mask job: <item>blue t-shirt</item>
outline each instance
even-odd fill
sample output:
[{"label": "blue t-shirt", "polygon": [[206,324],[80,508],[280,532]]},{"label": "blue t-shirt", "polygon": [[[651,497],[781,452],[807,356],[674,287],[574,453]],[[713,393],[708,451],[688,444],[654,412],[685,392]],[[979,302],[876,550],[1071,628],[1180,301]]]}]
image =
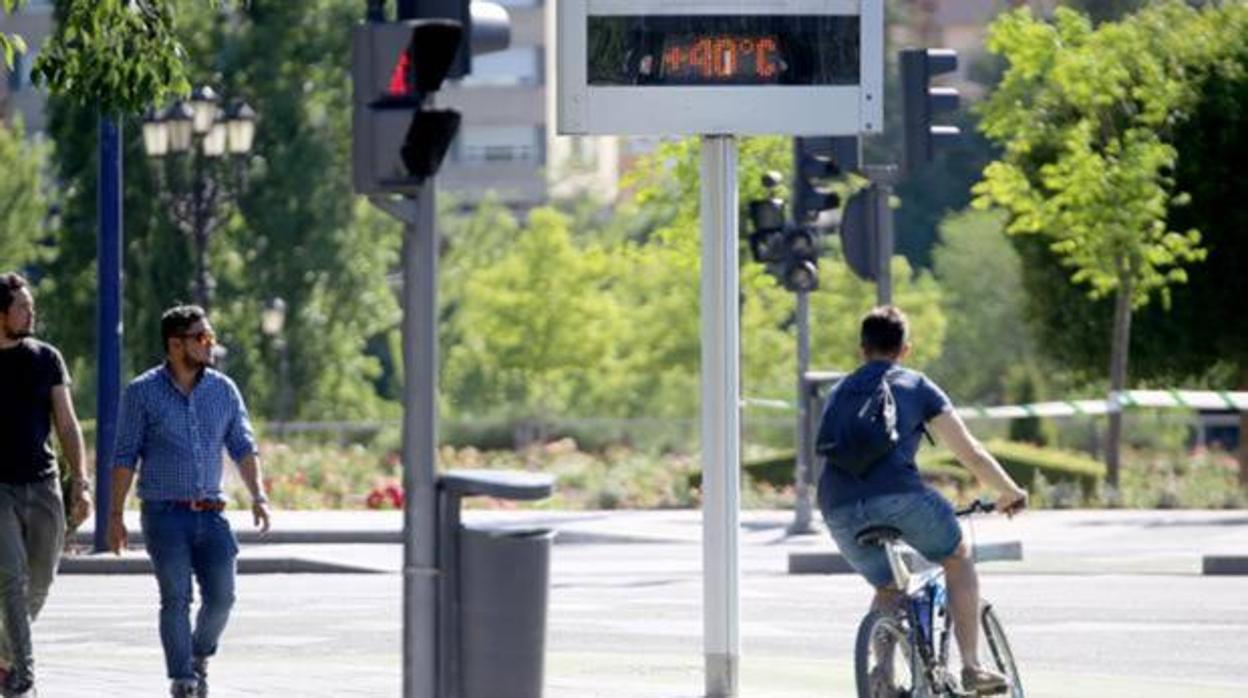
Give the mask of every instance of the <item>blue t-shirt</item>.
[{"label": "blue t-shirt", "polygon": [[882,360],[868,362],[836,384],[828,398],[825,409],[830,409],[837,391],[848,385],[867,385],[878,382],[883,371],[892,372],[888,380],[896,405],[897,428],[900,439],[896,447],[860,477],[836,467],[824,466],[818,488],[819,503],[824,510],[876,496],[920,491],[924,488],[914,459],[924,434],[921,426],[943,412],[953,410],[952,404],[942,389],[921,373]]}]

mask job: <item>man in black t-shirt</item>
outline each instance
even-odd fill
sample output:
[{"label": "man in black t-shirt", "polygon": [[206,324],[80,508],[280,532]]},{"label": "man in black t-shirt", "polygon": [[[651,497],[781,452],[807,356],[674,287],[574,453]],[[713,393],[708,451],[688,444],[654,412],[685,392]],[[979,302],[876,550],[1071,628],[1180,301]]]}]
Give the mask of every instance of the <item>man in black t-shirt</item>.
[{"label": "man in black t-shirt", "polygon": [[0,274],[0,389],[0,692],[4,697],[32,695],[34,680],[30,625],[45,601],[56,571],[64,541],[66,522],[56,458],[48,442],[53,425],[72,474],[70,520],[75,526],[89,515],[91,506],[86,475],[83,441],[69,390],[70,380],[61,355],[55,348],[32,337],[35,315],[34,302],[26,280],[16,273]]}]

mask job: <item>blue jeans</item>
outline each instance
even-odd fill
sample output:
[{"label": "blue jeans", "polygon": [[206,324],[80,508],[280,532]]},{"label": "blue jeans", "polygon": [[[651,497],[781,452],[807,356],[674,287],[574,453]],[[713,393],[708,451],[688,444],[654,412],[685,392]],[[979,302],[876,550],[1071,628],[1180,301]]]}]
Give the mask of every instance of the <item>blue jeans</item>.
[{"label": "blue jeans", "polygon": [[938,563],[953,554],[961,542],[962,532],[952,505],[934,490],[926,487],[923,491],[900,494],[881,495],[826,509],[822,512],[830,534],[851,566],[877,588],[893,584],[893,575],[882,547],[859,545],[856,540],[857,533],[870,526],[885,525],[900,529],[903,540],[930,561]]},{"label": "blue jeans", "polygon": [[[219,639],[226,625],[233,603],[238,545],[226,519],[220,512],[195,512],[163,502],[144,502],[141,519],[146,548],[154,567],[160,590],[161,605],[159,625],[168,678],[175,680],[195,680],[192,658],[215,655]],[[199,583],[201,602],[193,632],[190,621],[190,607],[192,599],[192,574]]]},{"label": "blue jeans", "polygon": [[33,661],[30,624],[40,612],[56,573],[64,540],[66,523],[59,481],[56,477],[29,484],[0,484],[0,659],[19,672],[30,673]]}]

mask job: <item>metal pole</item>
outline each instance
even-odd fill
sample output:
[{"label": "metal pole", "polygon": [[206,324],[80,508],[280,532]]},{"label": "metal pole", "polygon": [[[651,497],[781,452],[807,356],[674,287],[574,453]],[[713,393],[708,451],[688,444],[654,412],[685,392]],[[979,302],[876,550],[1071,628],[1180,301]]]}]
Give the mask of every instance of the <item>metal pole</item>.
[{"label": "metal pole", "polygon": [[739,567],[738,526],[740,453],[739,444],[739,300],[737,244],[738,225],[737,146],[732,136],[715,135],[703,137],[701,165],[702,186],[701,205],[702,231],[701,304],[701,438],[703,469],[704,642],[706,698],[734,698],[738,695],[739,647]]},{"label": "metal pole", "polygon": [[96,552],[106,552],[110,502],[111,474],[121,383],[121,342],[123,333],[121,276],[122,268],[122,145],[119,125],[112,119],[101,116],[99,120],[99,166],[97,194],[99,232],[97,240],[97,335],[98,373],[97,377],[96,484],[97,497],[94,548]]},{"label": "metal pole", "polygon": [[796,387],[797,415],[795,453],[795,518],[789,529],[790,534],[799,535],[812,533],[811,468],[807,445],[810,440],[809,402],[806,398],[805,375],[809,369],[810,355],[809,293],[800,292],[796,294],[797,348],[797,366]]},{"label": "metal pole", "polygon": [[887,305],[892,303],[891,259],[894,249],[894,218],[890,203],[898,172],[896,165],[869,165],[865,169],[872,184],[874,225],[876,235],[877,269],[877,305]]},{"label": "metal pole", "polygon": [[436,454],[437,304],[436,284],[438,243],[435,225],[434,184],[432,178],[423,185],[416,201],[415,222],[405,224],[403,252],[403,334],[404,380],[403,455],[405,504],[404,513],[404,629],[403,656],[404,698],[437,698],[437,607],[435,458]]}]

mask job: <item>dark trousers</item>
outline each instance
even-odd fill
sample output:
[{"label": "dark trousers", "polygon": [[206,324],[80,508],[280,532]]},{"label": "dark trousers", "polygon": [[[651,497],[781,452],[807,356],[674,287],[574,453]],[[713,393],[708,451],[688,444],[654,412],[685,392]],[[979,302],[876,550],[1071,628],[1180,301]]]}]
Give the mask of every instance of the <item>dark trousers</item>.
[{"label": "dark trousers", "polygon": [[43,606],[54,578],[64,543],[66,522],[59,481],[55,477],[44,481],[26,484],[0,484],[0,621],[4,625],[0,637],[0,660],[21,671],[30,671],[33,662],[30,624]]},{"label": "dark trousers", "polygon": [[[226,518],[219,512],[193,511],[162,502],[144,502],[142,514],[142,527],[147,551],[153,563],[159,587],[161,603],[159,624],[168,677],[174,680],[191,680],[195,678],[192,663],[193,657],[208,657],[214,655],[234,602],[237,544]],[[192,577],[198,582],[201,602],[193,630],[189,619],[193,592]]]}]

